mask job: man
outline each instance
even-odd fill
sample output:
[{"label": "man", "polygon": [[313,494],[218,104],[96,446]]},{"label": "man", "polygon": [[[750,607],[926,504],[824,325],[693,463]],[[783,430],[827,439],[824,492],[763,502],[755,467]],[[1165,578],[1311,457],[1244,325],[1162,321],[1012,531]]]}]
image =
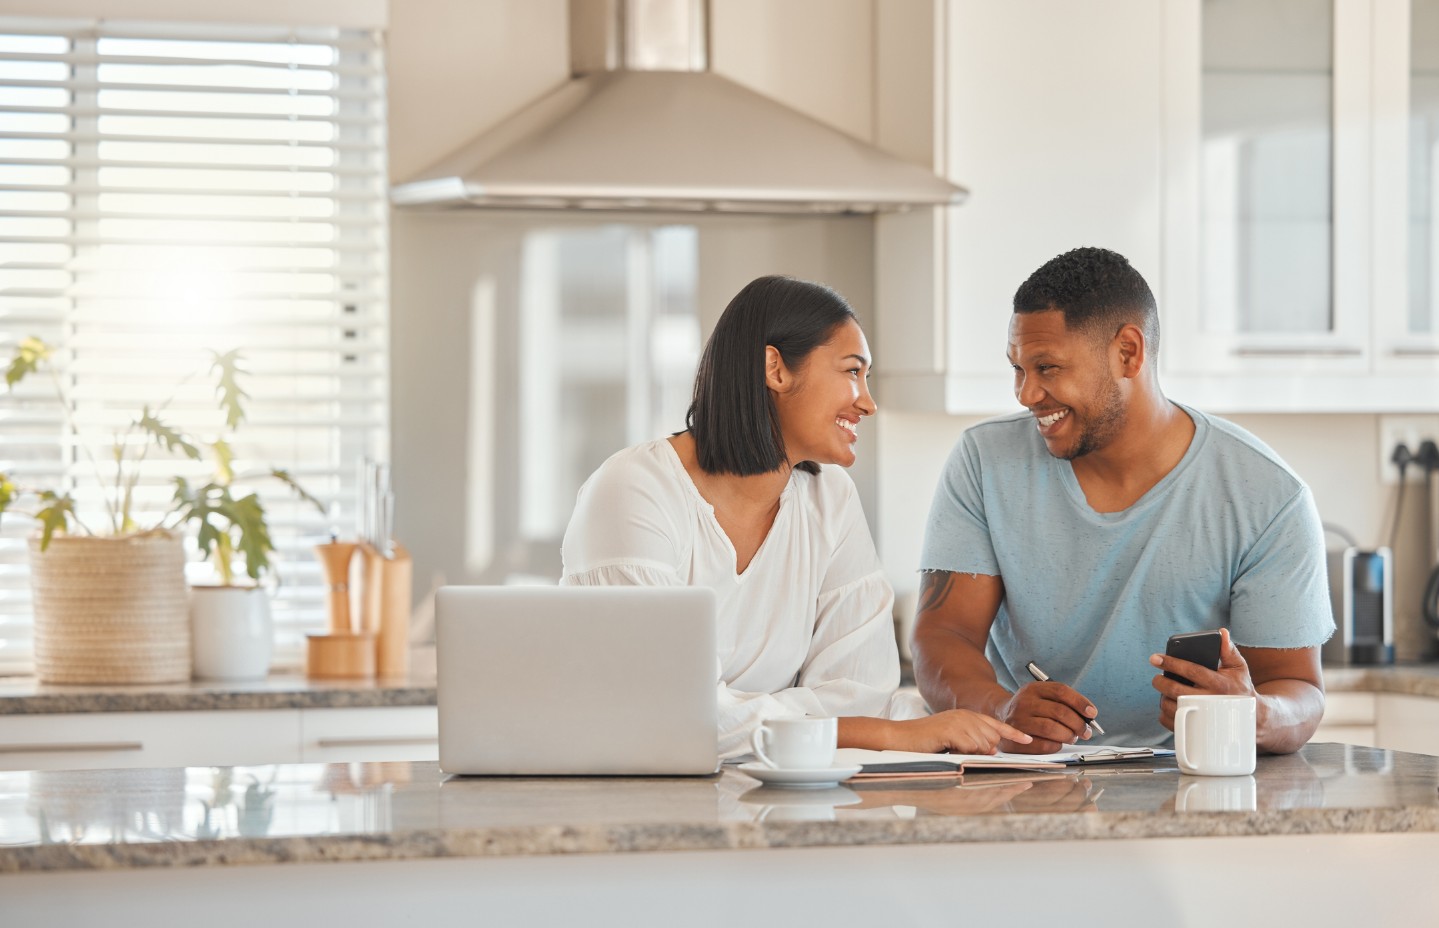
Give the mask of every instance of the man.
[{"label": "man", "polygon": [[[1031,745],[1004,744],[1002,750],[1050,752],[1091,735],[1090,720],[1098,717],[1107,744],[1163,744],[1171,735],[1178,696],[1186,694],[1256,694],[1258,745],[1263,752],[1292,752],[1308,741],[1323,712],[1319,646],[1333,633],[1321,525],[1308,488],[1271,449],[1235,425],[1165,399],[1157,379],[1158,320],[1155,300],[1146,282],[1122,256],[1103,249],[1082,247],[1045,263],[1016,292],[1007,345],[1017,399],[1028,411],[978,424],[960,437],[937,487],[924,540],[920,602],[913,645],[919,687],[934,711],[959,707],[988,712],[1033,736]],[[1223,627],[1223,648],[1217,672],[1160,654],[1171,634]],[[1034,683],[1024,668],[1032,660],[1053,679]],[[1192,688],[1158,674],[1165,669],[1194,681]]]}]

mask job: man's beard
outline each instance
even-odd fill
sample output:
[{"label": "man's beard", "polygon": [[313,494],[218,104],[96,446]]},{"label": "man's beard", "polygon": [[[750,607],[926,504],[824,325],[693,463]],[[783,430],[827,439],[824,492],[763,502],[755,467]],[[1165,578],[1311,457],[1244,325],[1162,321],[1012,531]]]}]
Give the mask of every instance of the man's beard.
[{"label": "man's beard", "polygon": [[1099,450],[1108,445],[1120,429],[1124,421],[1125,411],[1122,394],[1118,383],[1110,380],[1107,389],[1102,388],[1091,405],[1095,412],[1086,418],[1086,422],[1070,450],[1057,456],[1064,460],[1071,461]]}]

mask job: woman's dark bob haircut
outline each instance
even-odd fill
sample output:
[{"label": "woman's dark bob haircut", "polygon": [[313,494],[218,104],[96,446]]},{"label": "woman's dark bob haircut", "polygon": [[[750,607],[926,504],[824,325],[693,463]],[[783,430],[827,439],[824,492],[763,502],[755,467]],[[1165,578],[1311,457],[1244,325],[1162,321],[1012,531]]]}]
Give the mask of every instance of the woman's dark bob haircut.
[{"label": "woman's dark bob haircut", "polygon": [[[857,321],[853,310],[842,296],[824,285],[782,276],[765,276],[750,282],[733,298],[718,321],[699,362],[692,401],[685,422],[695,441],[699,465],[706,472],[746,476],[773,472],[786,463],[787,457],[776,405],[766,382],[766,345],[775,347],[788,369],[800,370],[813,349],[827,342],[844,322]],[[810,473],[818,473],[818,465],[805,460],[795,466]]]}]

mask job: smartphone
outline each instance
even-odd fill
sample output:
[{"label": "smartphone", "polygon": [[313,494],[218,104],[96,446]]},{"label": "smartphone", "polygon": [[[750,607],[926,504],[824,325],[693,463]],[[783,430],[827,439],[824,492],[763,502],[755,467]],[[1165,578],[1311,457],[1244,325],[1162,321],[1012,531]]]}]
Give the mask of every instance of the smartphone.
[{"label": "smartphone", "polygon": [[[1220,631],[1216,630],[1172,635],[1168,640],[1165,654],[1170,656],[1215,670],[1219,668],[1222,639]],[[1193,686],[1193,681],[1165,670],[1164,676],[1186,685]]]}]

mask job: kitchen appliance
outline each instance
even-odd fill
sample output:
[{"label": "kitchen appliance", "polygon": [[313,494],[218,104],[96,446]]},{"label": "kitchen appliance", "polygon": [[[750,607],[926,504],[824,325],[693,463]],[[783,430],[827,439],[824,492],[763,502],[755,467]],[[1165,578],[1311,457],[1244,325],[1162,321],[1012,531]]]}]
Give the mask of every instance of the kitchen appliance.
[{"label": "kitchen appliance", "polygon": [[1394,662],[1393,607],[1393,561],[1391,549],[1384,547],[1369,551],[1350,546],[1342,550],[1331,550],[1328,556],[1329,580],[1331,599],[1337,631],[1321,651],[1325,663],[1361,665],[1388,664]]},{"label": "kitchen appliance", "polygon": [[761,213],[862,213],[961,203],[966,191],[918,165],[900,159],[711,71],[710,13],[708,0],[569,0],[571,80],[500,123],[435,166],[390,190],[395,205]]}]

